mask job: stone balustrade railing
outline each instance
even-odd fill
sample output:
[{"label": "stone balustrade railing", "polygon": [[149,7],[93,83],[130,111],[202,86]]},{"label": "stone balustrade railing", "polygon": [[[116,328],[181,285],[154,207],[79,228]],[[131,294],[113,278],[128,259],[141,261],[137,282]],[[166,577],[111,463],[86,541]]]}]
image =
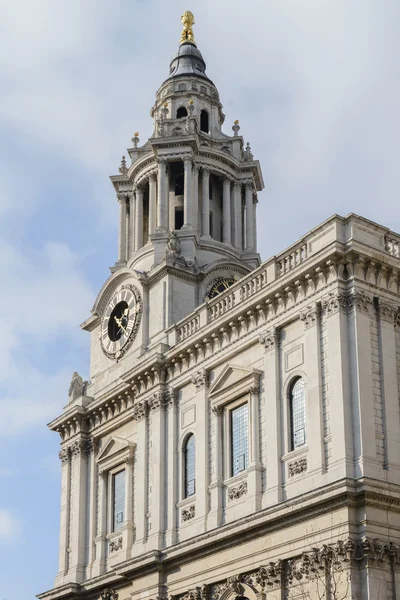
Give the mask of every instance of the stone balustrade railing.
[{"label": "stone balustrade railing", "polygon": [[177,327],[177,340],[178,342],[182,341],[186,339],[199,330],[200,326],[200,316],[198,315],[192,316],[191,314],[191,318],[187,319],[179,324]]},{"label": "stone balustrade railing", "polygon": [[400,258],[400,237],[391,235],[386,235],[385,238],[385,248],[386,252],[387,252],[393,256]]},{"label": "stone balustrade railing", "polygon": [[277,272],[278,277],[283,275],[291,270],[306,260],[307,256],[307,245],[303,243],[296,248],[296,247],[278,261],[278,265]]},{"label": "stone balustrade railing", "polygon": [[213,321],[230,310],[235,306],[235,293],[230,293],[227,295],[225,295],[220,299],[214,302],[208,306],[208,318],[209,322]]}]

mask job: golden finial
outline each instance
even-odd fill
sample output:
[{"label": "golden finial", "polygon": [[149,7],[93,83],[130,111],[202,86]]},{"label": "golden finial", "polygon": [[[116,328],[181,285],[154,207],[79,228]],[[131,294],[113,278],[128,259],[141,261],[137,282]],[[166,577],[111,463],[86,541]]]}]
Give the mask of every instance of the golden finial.
[{"label": "golden finial", "polygon": [[135,132],[134,135],[136,137],[140,136],[139,135],[139,132]]},{"label": "golden finial", "polygon": [[235,125],[238,125],[239,124],[239,120],[237,118],[234,122]]},{"label": "golden finial", "polygon": [[180,41],[180,45],[181,44],[189,42],[195,45],[194,36],[192,27],[195,22],[193,14],[191,11],[185,11],[181,17],[181,21],[183,25],[183,29]]},{"label": "golden finial", "polygon": [[193,99],[191,99],[188,101],[188,105],[189,103],[190,105],[194,103]]}]

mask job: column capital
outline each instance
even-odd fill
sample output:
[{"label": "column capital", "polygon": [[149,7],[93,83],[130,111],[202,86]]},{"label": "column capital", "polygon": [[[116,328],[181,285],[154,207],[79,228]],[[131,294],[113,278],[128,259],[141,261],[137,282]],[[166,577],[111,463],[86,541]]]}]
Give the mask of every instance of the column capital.
[{"label": "column capital", "polygon": [[132,195],[132,192],[128,192],[127,191],[123,192],[118,192],[117,194],[117,198],[120,203],[126,202],[129,200],[130,196],[131,193]]},{"label": "column capital", "polygon": [[157,159],[157,163],[159,167],[163,165],[166,166],[168,162],[167,158],[165,157],[158,157]]},{"label": "column capital", "polygon": [[187,163],[189,162],[192,163],[194,162],[194,156],[191,154],[186,154],[188,155],[183,155],[180,157],[182,162]]},{"label": "column capital", "polygon": [[270,328],[263,333],[259,335],[259,343],[263,345],[266,351],[267,351],[277,348],[279,335],[278,334],[278,330],[275,326]]},{"label": "column capital", "polygon": [[210,168],[206,166],[203,166],[201,167],[203,178],[209,177],[210,175],[211,170]]},{"label": "column capital", "polygon": [[310,305],[300,312],[300,320],[304,322],[305,330],[317,324],[320,316],[320,307],[319,303],[315,303]]},{"label": "column capital", "polygon": [[59,453],[59,457],[61,461],[62,465],[64,465],[68,463],[70,458],[71,453],[69,447],[65,447],[61,449]]},{"label": "column capital", "polygon": [[133,411],[133,418],[138,422],[146,418],[148,411],[148,405],[147,400],[139,400],[134,404]]},{"label": "column capital", "polygon": [[155,169],[151,171],[150,171],[148,175],[148,179],[154,181],[156,180],[157,176],[157,170]]},{"label": "column capital", "polygon": [[377,307],[378,307],[381,320],[386,321],[394,325],[396,323],[398,316],[398,310],[397,306],[381,298],[377,298],[376,301]]},{"label": "column capital", "polygon": [[241,188],[242,186],[242,184],[243,182],[236,180],[235,179],[233,183],[235,188]]},{"label": "column capital", "polygon": [[192,382],[195,386],[197,391],[204,389],[208,382],[208,374],[205,368],[201,370],[192,375],[191,380]]},{"label": "column capital", "polygon": [[254,183],[252,179],[245,179],[247,180],[243,180],[243,184],[247,189],[250,188],[253,190],[254,188]]},{"label": "column capital", "polygon": [[223,407],[220,405],[215,405],[217,406],[213,406],[212,409],[213,414],[217,417],[221,415],[223,411]]}]

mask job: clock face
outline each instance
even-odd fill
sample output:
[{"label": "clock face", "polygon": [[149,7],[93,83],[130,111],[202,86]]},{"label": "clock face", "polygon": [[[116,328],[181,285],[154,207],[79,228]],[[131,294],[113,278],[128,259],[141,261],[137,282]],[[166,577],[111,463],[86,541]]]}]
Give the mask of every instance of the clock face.
[{"label": "clock face", "polygon": [[99,335],[103,351],[110,359],[117,359],[121,358],[131,345],[135,338],[139,327],[142,311],[142,304],[140,295],[137,289],[132,285],[123,285],[117,291],[109,303],[104,314]]},{"label": "clock face", "polygon": [[209,299],[211,299],[227,289],[237,281],[234,277],[219,277],[212,282],[207,291],[206,296]]}]

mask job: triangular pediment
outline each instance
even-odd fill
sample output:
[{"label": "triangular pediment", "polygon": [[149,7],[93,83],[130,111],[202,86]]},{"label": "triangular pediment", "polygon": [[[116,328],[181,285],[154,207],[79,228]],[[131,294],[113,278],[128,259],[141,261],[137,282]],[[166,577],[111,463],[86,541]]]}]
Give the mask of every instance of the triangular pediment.
[{"label": "triangular pediment", "polygon": [[106,442],[104,446],[99,453],[97,458],[97,462],[102,462],[108,459],[112,459],[116,455],[127,451],[134,446],[132,443],[125,439],[115,436],[111,436]]},{"label": "triangular pediment", "polygon": [[242,384],[247,383],[251,384],[253,382],[257,381],[262,373],[261,370],[242,367],[237,365],[227,364],[223,369],[211,386],[209,390],[209,397],[214,398],[221,394],[242,386]]}]

